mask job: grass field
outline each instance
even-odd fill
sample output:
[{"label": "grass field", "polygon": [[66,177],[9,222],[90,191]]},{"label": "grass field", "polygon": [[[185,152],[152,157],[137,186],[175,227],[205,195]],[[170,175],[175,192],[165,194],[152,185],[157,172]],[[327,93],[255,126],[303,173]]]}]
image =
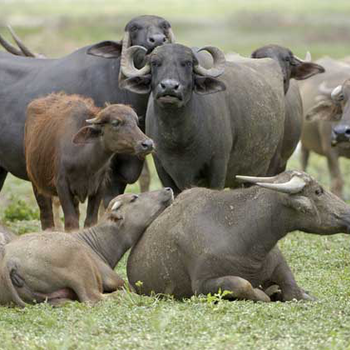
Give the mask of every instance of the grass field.
[{"label": "grass field", "polygon": [[[142,297],[123,291],[114,299],[91,308],[75,302],[56,310],[45,304],[20,309],[0,307],[0,349],[248,349],[350,349],[350,242],[346,235],[323,237],[294,232],[280,242],[280,246],[292,268],[300,285],[319,299],[312,303],[296,302],[263,304],[248,302],[228,302],[221,300],[219,295],[210,298],[198,297],[179,302],[170,298]],[[121,39],[125,23],[134,16],[141,14],[159,14],[171,22],[178,41],[190,45],[214,44],[227,51],[234,51],[247,55],[259,46],[269,43],[279,43],[290,47],[300,57],[309,49],[315,58],[327,55],[338,57],[350,55],[350,2],[345,0],[296,0],[292,1],[270,0],[225,0],[209,1],[201,0],[168,2],[152,0],[128,0],[22,1],[0,0],[0,25],[11,24],[30,47],[51,57],[61,56],[83,45],[106,39]],[[30,184],[9,176],[0,195],[0,219],[4,220],[20,210],[24,210],[23,216],[31,220],[7,221],[10,227],[20,233],[39,230],[39,222],[35,218],[37,211]],[[310,173],[328,187],[329,179],[325,159],[312,155],[310,163]],[[342,159],[342,168],[346,183],[345,195],[350,200],[350,162]],[[288,167],[299,169],[298,158],[294,155]],[[125,277],[125,257],[116,270]],[[160,184],[153,169],[152,188],[159,188]],[[132,185],[127,191],[138,191],[138,185]],[[0,32],[8,37],[5,28],[0,28]],[[31,208],[35,213],[26,216]]]}]

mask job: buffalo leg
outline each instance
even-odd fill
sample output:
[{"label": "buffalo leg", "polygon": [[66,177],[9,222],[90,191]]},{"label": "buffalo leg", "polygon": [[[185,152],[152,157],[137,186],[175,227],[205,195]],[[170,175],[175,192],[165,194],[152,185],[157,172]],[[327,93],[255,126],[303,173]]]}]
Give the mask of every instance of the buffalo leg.
[{"label": "buffalo leg", "polygon": [[64,179],[57,181],[57,190],[61,205],[64,213],[65,229],[67,231],[71,231],[79,228],[79,213],[76,200],[73,195],[69,190],[68,185]]},{"label": "buffalo leg", "polygon": [[3,186],[8,173],[6,170],[0,167],[0,191],[1,191]]},{"label": "buffalo leg", "polygon": [[223,297],[229,299],[234,299],[247,300],[269,302],[270,298],[261,290],[257,288],[253,288],[250,282],[240,277],[236,276],[225,276],[223,277],[215,278],[202,281],[199,283],[197,288],[195,287],[193,292],[196,294],[202,294],[206,295],[209,293],[214,294],[218,292],[219,290],[224,291],[229,291],[230,293]]},{"label": "buffalo leg", "polygon": [[212,161],[211,168],[211,170],[209,174],[209,188],[216,189],[222,189],[225,187],[227,168],[226,163],[228,162],[226,160],[224,161]]},{"label": "buffalo leg", "polygon": [[328,166],[330,172],[331,180],[331,191],[339,197],[342,198],[343,182],[342,175],[340,170],[339,161],[338,155],[336,151],[326,154]]},{"label": "buffalo leg", "polygon": [[304,147],[302,143],[301,148],[300,157],[301,167],[303,171],[306,171],[308,163],[310,152],[309,150]]},{"label": "buffalo leg", "polygon": [[95,225],[97,223],[98,219],[98,214],[99,208],[101,201],[101,195],[99,190],[95,195],[91,196],[89,196],[85,222],[83,226],[88,227]]},{"label": "buffalo leg", "polygon": [[290,268],[284,258],[278,247],[271,252],[273,254],[273,258],[276,262],[276,266],[271,276],[271,283],[276,283],[280,287],[283,301],[289,301],[294,299],[299,300],[314,300],[314,298],[306,293],[305,291],[298,286],[296,282],[293,274]]},{"label": "buffalo leg", "polygon": [[175,196],[182,192],[181,191],[175,183],[173,179],[171,177],[165,170],[161,164],[157,157],[154,156],[154,161],[159,178],[161,182],[164,187],[168,187],[172,188],[173,191]]},{"label": "buffalo leg", "polygon": [[63,227],[60,216],[60,209],[61,205],[58,197],[52,197],[53,211],[54,220],[55,230],[61,231],[62,229],[63,231]]},{"label": "buffalo leg", "polygon": [[47,197],[39,193],[38,192],[34,185],[32,183],[32,186],[37,203],[39,207],[40,213],[40,218],[42,230],[50,230],[54,229],[55,225],[54,220],[52,208],[52,201],[50,197]]},{"label": "buffalo leg", "polygon": [[150,171],[147,160],[145,160],[141,174],[139,178],[140,191],[142,192],[146,192],[149,191],[150,185],[151,180]]}]

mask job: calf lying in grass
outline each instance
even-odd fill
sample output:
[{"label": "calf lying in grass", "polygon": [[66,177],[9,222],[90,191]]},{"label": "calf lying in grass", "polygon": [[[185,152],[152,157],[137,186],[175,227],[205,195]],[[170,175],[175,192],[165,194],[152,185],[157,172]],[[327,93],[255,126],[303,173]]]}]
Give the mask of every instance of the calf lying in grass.
[{"label": "calf lying in grass", "polygon": [[350,206],[331,193],[323,189],[311,176],[301,172],[290,171],[271,178],[256,178],[241,176],[241,180],[257,184],[251,188],[225,191],[217,191],[201,188],[193,188],[180,194],[172,206],[165,211],[147,230],[131,251],[127,266],[129,282],[135,287],[138,281],[144,282],[138,291],[147,294],[152,292],[171,294],[178,298],[189,297],[195,294],[215,293],[226,290],[230,292],[225,298],[270,301],[269,295],[272,285],[278,285],[281,290],[280,300],[304,299],[308,300],[313,299],[298,286],[288,265],[276,244],[282,238],[289,232],[296,230],[327,235],[348,231],[350,226]]},{"label": "calf lying in grass", "polygon": [[173,193],[171,189],[167,188],[158,191],[143,193],[139,195],[127,194],[121,195],[112,200],[103,219],[97,226],[70,234],[62,232],[30,233],[22,236],[6,245],[3,254],[3,258],[0,264],[0,304],[4,305],[12,303],[23,307],[28,303],[42,302],[46,301],[53,305],[59,305],[69,300],[76,300],[93,304],[103,299],[105,293],[110,293],[122,287],[124,282],[113,270],[126,251],[135,244],[146,228],[173,200]]}]

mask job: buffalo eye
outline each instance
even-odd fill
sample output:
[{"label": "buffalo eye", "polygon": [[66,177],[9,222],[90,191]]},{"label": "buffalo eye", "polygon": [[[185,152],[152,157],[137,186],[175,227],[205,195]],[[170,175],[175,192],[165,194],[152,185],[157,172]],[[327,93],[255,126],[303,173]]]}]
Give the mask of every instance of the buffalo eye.
[{"label": "buffalo eye", "polygon": [[321,196],[324,192],[323,188],[321,186],[319,189],[318,187],[315,191],[316,196]]},{"label": "buffalo eye", "polygon": [[181,66],[186,67],[192,67],[192,61],[184,61],[186,62],[182,62],[181,65]]},{"label": "buffalo eye", "polygon": [[114,127],[119,127],[121,125],[121,121],[117,119],[117,120],[112,121],[111,125]]},{"label": "buffalo eye", "polygon": [[164,29],[168,29],[170,27],[169,23],[165,22],[164,21],[161,25],[162,28]]},{"label": "buffalo eye", "polygon": [[133,195],[132,200],[131,198],[130,203],[134,202],[140,197],[137,195]]},{"label": "buffalo eye", "polygon": [[135,32],[140,29],[137,25],[134,25],[130,28],[130,32]]},{"label": "buffalo eye", "polygon": [[161,66],[161,62],[156,60],[154,60],[151,62],[151,66],[154,67],[160,67]]}]

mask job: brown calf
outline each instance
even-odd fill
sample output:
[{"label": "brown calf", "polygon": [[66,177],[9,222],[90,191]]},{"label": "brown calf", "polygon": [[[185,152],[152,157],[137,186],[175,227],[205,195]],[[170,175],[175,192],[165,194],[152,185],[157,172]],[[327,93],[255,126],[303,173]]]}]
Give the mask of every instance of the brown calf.
[{"label": "brown calf", "polygon": [[[138,117],[131,107],[119,104],[115,105],[109,105],[103,109],[97,108],[91,99],[86,98],[76,95],[67,95],[63,93],[55,93],[33,101],[28,105],[25,129],[25,153],[28,175],[36,191],[49,197],[58,196],[64,213],[66,230],[79,229],[79,217],[78,202],[84,202],[88,196],[88,205],[85,226],[91,226],[97,222],[98,209],[112,156],[117,153],[144,156],[153,150],[153,141],[146,136],[137,126]],[[54,227],[52,215],[51,215],[45,227]]]}]

